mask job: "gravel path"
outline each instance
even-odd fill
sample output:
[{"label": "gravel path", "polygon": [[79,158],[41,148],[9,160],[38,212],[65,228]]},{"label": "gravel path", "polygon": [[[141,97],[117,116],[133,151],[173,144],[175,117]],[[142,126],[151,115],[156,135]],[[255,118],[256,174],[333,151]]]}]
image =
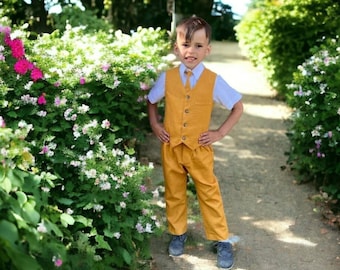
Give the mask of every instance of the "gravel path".
[{"label": "gravel path", "polygon": [[[214,42],[211,55],[205,63],[207,67],[222,75],[230,84],[242,93],[245,110],[241,120],[231,133],[222,140],[214,144],[216,174],[219,179],[231,233],[240,237],[240,241],[235,244],[235,263],[234,270],[340,270],[340,234],[323,223],[319,214],[313,211],[314,203],[307,198],[317,192],[311,185],[295,185],[294,176],[289,170],[283,169],[287,158],[284,153],[288,150],[289,143],[285,134],[286,128],[284,119],[289,115],[289,110],[284,103],[273,99],[274,95],[259,72],[243,57],[236,43]],[[166,232],[160,237],[152,239],[152,253],[154,260],[154,270],[173,270],[177,269],[194,270],[216,270],[216,255],[211,251],[210,243],[205,239],[196,201],[191,197],[192,213],[185,253],[179,257],[168,257],[167,248],[170,237]],[[154,185],[162,185],[162,177],[160,165],[159,142],[151,135],[143,148],[141,154],[154,163],[156,167],[151,180]],[[216,127],[225,120],[228,111],[220,107],[216,107],[213,114],[212,126]]]}]

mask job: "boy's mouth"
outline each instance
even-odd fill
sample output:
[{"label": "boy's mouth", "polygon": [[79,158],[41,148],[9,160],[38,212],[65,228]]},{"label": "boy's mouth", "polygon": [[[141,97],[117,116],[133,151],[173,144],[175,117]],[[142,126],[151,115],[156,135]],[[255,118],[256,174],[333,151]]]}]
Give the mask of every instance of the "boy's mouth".
[{"label": "boy's mouth", "polygon": [[196,57],[190,57],[192,56],[188,57],[185,57],[185,60],[190,61],[195,61],[196,59]]}]

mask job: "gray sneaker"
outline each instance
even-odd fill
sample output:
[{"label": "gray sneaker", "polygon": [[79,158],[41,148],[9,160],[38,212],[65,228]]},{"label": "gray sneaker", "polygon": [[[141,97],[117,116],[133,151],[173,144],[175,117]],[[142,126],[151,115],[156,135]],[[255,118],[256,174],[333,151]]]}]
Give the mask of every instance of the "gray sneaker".
[{"label": "gray sneaker", "polygon": [[184,250],[184,245],[187,238],[186,232],[185,234],[179,235],[173,235],[173,237],[169,245],[169,255],[174,256],[179,256],[183,254]]},{"label": "gray sneaker", "polygon": [[217,266],[224,269],[230,269],[232,268],[234,263],[232,247],[231,243],[227,242],[218,242],[217,245]]}]

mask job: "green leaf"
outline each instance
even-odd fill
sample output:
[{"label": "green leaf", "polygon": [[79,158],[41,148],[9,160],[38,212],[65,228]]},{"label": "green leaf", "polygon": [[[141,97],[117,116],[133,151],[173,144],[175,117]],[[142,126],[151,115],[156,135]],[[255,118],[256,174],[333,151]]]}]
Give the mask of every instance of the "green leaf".
[{"label": "green leaf", "polygon": [[60,215],[60,220],[64,227],[67,227],[69,225],[73,225],[75,221],[73,217],[71,215],[64,213]]},{"label": "green leaf", "polygon": [[30,200],[23,205],[23,215],[24,219],[36,225],[39,221],[40,217],[40,214],[34,209],[34,205]]},{"label": "green leaf", "polygon": [[104,240],[104,236],[100,235],[96,235],[96,237],[95,238],[98,244],[98,248],[106,249],[107,250],[112,251],[112,250],[109,244]]},{"label": "green leaf", "polygon": [[64,205],[71,205],[74,201],[70,199],[66,198],[60,198],[59,197],[58,202]]},{"label": "green leaf", "polygon": [[113,231],[106,228],[105,230],[104,228],[104,234],[106,237],[113,238],[114,234],[114,232]]},{"label": "green leaf", "polygon": [[13,246],[15,245],[15,241],[16,243],[19,239],[18,231],[17,230],[16,226],[12,223],[6,220],[1,220],[0,223],[0,238],[8,242]]},{"label": "green leaf", "polygon": [[11,181],[12,186],[21,188],[24,182],[24,179],[27,175],[27,173],[23,171],[16,169],[12,170],[11,169],[8,173],[8,177],[12,180]]},{"label": "green leaf", "polygon": [[48,231],[52,231],[57,235],[55,236],[62,237],[63,237],[63,234],[57,225],[48,220],[44,220],[45,225]]},{"label": "green leaf", "polygon": [[75,220],[75,222],[78,222],[86,226],[92,226],[92,220],[85,217],[81,215],[77,215],[73,216]]},{"label": "green leaf", "polygon": [[122,255],[125,262],[129,265],[131,265],[131,263],[132,259],[130,254],[129,253],[126,249],[123,249],[122,251]]},{"label": "green leaf", "polygon": [[23,217],[14,212],[11,212],[11,213],[16,220],[18,228],[26,228],[24,229],[28,228],[27,222],[22,218]]},{"label": "green leaf", "polygon": [[11,182],[11,181],[6,175],[3,179],[2,177],[2,182],[0,183],[0,187],[6,191],[8,193],[10,192],[12,187]]},{"label": "green leaf", "polygon": [[8,116],[12,118],[17,118],[17,113],[13,111],[11,111],[7,113]]},{"label": "green leaf", "polygon": [[16,192],[17,200],[18,202],[21,207],[27,202],[27,197],[25,193],[21,191],[16,191],[15,194]]}]

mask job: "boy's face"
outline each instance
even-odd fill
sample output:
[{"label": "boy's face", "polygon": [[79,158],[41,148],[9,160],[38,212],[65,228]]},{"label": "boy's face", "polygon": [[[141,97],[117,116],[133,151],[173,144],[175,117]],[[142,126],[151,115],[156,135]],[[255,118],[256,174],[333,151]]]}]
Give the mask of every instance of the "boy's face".
[{"label": "boy's face", "polygon": [[211,48],[208,38],[207,39],[205,29],[199,29],[193,33],[191,41],[186,41],[186,29],[178,28],[177,31],[177,37],[176,42],[174,48],[175,53],[179,58],[179,59],[186,67],[190,69],[194,69],[199,63],[203,61],[206,56],[210,54]]}]

